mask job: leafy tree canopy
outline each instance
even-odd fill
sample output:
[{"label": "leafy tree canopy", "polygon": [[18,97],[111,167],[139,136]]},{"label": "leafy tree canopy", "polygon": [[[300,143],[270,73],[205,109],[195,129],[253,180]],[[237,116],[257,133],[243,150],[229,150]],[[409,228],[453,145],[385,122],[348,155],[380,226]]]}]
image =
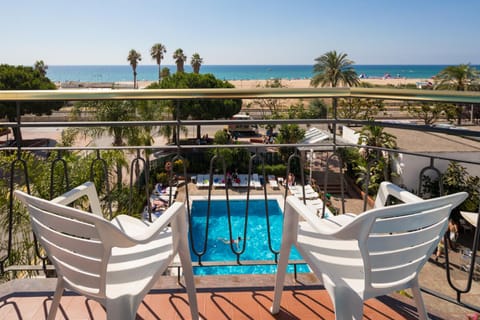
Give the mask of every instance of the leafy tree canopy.
[{"label": "leafy tree canopy", "polygon": [[401,106],[401,111],[406,109],[409,115],[423,121],[425,125],[430,125],[435,123],[439,118],[443,117],[449,120],[454,119],[456,115],[456,106],[450,104],[440,103],[414,102],[415,103],[410,103]]},{"label": "leafy tree canopy", "polygon": [[[56,89],[55,84],[41,72],[41,70],[25,66],[15,66],[4,64],[0,65],[0,90],[52,90]],[[52,111],[60,109],[63,104],[62,102],[53,102],[45,101],[43,102],[22,102],[20,111],[21,115],[28,114],[42,115],[43,114],[50,115]],[[16,102],[0,102],[0,117],[6,117],[10,121],[16,121]]]},{"label": "leafy tree canopy", "polygon": [[[223,118],[229,118],[238,113],[241,109],[242,102],[241,99],[213,99],[209,100],[182,100],[180,106],[180,117],[185,118],[190,117],[197,120],[207,120]],[[180,89],[185,88],[235,88],[229,82],[220,80],[211,74],[176,73],[164,78],[160,83],[154,83],[147,87],[149,89],[172,89],[176,88]]]},{"label": "leafy tree canopy", "polygon": [[357,119],[368,120],[372,119],[380,112],[386,110],[382,100],[370,99],[350,98],[352,99],[340,99],[337,114],[338,118],[349,119]]}]

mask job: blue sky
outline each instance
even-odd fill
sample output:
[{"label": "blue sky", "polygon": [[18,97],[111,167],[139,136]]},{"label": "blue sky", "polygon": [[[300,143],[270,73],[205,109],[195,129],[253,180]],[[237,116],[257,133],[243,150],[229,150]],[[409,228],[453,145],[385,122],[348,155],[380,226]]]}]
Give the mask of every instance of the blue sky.
[{"label": "blue sky", "polygon": [[37,60],[43,60],[48,65],[128,64],[126,58],[130,49],[138,50],[143,56],[141,64],[155,64],[149,53],[151,46],[159,42],[167,47],[166,57],[161,63],[165,65],[173,64],[172,53],[181,47],[188,58],[197,51],[204,60],[204,64],[313,64],[315,58],[330,50],[345,52],[357,64],[454,64],[465,63],[480,64],[480,42],[477,35],[480,30],[480,0],[449,1],[445,0],[362,0],[299,0],[293,1],[271,0],[167,0],[85,0],[81,1],[59,0],[18,0],[2,2],[0,16],[0,63],[32,65]]}]

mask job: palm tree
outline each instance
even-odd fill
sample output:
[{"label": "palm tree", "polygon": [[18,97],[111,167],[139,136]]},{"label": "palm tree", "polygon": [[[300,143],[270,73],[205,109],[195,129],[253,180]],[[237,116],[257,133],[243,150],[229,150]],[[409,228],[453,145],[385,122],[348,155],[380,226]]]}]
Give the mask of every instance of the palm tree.
[{"label": "palm tree", "polygon": [[[110,101],[85,101],[76,103],[73,110],[74,116],[78,116],[85,112],[93,112],[96,121],[128,121],[137,120],[136,111],[136,106],[134,101],[128,101],[112,100]],[[127,144],[133,145],[136,140],[139,133],[139,127],[111,126],[109,127],[100,127],[84,128],[83,132],[86,136],[90,136],[94,138],[99,138],[105,135],[113,137],[112,146],[123,146]],[[122,189],[123,171],[126,165],[126,161],[122,152],[119,152],[116,161],[117,188]]]},{"label": "palm tree", "polygon": [[[390,153],[385,152],[381,152],[377,149],[366,148],[364,155],[357,160],[357,166],[355,170],[357,175],[357,183],[361,183],[365,189],[368,180],[368,192],[371,194],[375,194],[378,190],[379,185],[382,181],[391,180],[391,168],[390,170],[391,157]],[[380,148],[397,149],[396,137],[389,133],[385,132],[383,127],[371,125],[367,125],[362,128],[359,134],[359,138],[358,143],[368,146]]]},{"label": "palm tree", "polygon": [[478,71],[473,67],[469,64],[461,64],[457,66],[449,66],[444,69],[437,74],[435,78],[436,80],[435,88],[442,89],[448,89],[460,91],[466,91],[471,83],[479,77]]},{"label": "palm tree", "polygon": [[203,63],[203,60],[198,53],[194,53],[191,58],[191,62],[190,62],[193,69],[193,72],[196,74],[198,74],[202,63]]},{"label": "palm tree", "polygon": [[163,44],[159,43],[153,45],[150,51],[151,56],[156,62],[158,66],[159,74],[159,82],[161,79],[161,61],[164,57],[164,55],[166,52],[166,48]]},{"label": "palm tree", "polygon": [[40,61],[36,61],[34,65],[34,69],[38,71],[43,77],[45,77],[47,72],[48,67],[44,62],[43,60],[38,60]]},{"label": "palm tree", "polygon": [[[449,66],[442,70],[435,78],[436,80],[435,89],[447,89],[460,91],[464,91],[468,90],[470,85],[477,79],[478,81],[479,75],[476,69],[468,64],[461,64],[457,66]],[[457,121],[457,125],[461,125],[461,121],[463,112],[463,106],[457,104],[456,107]]]},{"label": "palm tree", "polygon": [[127,60],[130,64],[132,68],[134,77],[134,89],[137,88],[137,83],[136,78],[137,74],[136,69],[138,65],[138,62],[141,61],[141,54],[136,51],[137,50],[131,49],[128,55]]},{"label": "palm tree", "polygon": [[177,68],[177,73],[183,73],[184,71],[184,62],[185,62],[187,58],[183,52],[183,50],[179,48],[179,49],[176,50],[173,55],[173,60],[174,58]]},{"label": "palm tree", "polygon": [[393,149],[397,148],[396,141],[396,137],[393,135],[384,131],[384,128],[380,126],[367,125],[362,128],[360,132],[359,139],[359,143],[369,146]]},{"label": "palm tree", "polygon": [[335,51],[330,51],[315,59],[316,63],[314,66],[314,72],[316,73],[311,80],[311,86],[317,87],[321,84],[322,86],[329,85],[333,88],[342,83],[348,86],[357,86],[360,82],[357,75],[352,66],[354,62],[347,58],[347,53],[338,53]]}]

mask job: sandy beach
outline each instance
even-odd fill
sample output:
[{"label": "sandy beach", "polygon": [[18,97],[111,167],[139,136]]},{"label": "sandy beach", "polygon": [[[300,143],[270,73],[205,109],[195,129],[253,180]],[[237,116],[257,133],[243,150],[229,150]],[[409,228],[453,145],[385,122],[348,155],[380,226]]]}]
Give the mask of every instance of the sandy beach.
[{"label": "sandy beach", "polygon": [[[368,78],[366,79],[360,79],[361,82],[365,82],[370,83],[374,85],[391,85],[395,86],[409,84],[415,84],[418,82],[427,82],[429,81],[433,83],[433,79],[402,78],[391,78],[387,79],[377,78]],[[248,89],[260,87],[264,87],[268,80],[228,80],[237,88]],[[283,79],[281,81],[284,86],[288,88],[306,88],[310,87],[310,79],[297,79],[293,80]],[[138,81],[139,88],[144,88],[153,82],[151,81]],[[133,86],[133,82],[123,82],[117,83],[123,87]]]},{"label": "sandy beach", "polygon": [[[395,86],[409,84],[415,84],[418,82],[425,82],[429,81],[433,83],[433,79],[424,79],[402,78],[391,78],[387,79],[375,78],[369,79],[362,79],[359,81],[370,83],[374,85],[391,85]],[[268,80],[234,80],[228,82],[232,83],[237,88],[246,88],[246,89],[258,87],[264,87],[267,81]],[[291,88],[306,88],[310,87],[310,79],[303,79],[299,80],[281,80],[282,84],[286,87]]]}]

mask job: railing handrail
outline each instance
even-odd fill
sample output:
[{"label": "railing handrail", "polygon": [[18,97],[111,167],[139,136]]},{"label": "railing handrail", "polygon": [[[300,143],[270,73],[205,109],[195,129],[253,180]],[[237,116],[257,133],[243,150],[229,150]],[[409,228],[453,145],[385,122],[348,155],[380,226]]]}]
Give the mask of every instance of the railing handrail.
[{"label": "railing handrail", "polygon": [[0,90],[0,101],[35,101],[39,100],[62,101],[101,100],[145,100],[222,99],[261,98],[276,98],[280,99],[291,98],[363,98],[378,99],[424,101],[456,103],[480,103],[480,92],[472,91],[460,91],[384,88],[340,88],[262,88],[242,89],[232,88],[226,89],[222,88],[216,89],[98,89],[56,90]]}]

